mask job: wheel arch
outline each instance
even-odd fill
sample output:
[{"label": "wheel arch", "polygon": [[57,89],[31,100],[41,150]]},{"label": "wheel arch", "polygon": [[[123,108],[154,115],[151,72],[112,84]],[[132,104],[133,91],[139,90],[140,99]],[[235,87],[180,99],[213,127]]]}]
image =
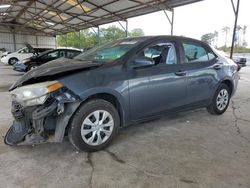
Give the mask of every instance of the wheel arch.
[{"label": "wheel arch", "polygon": [[67,104],[68,107],[66,108],[67,112],[66,113],[67,115],[60,118],[60,120],[56,123],[61,125],[57,127],[59,128],[55,130],[55,141],[58,142],[62,142],[65,132],[68,132],[69,125],[78,109],[79,109],[81,105],[84,105],[87,101],[95,99],[102,99],[107,101],[114,105],[114,106],[117,110],[120,117],[120,126],[121,126],[125,125],[126,117],[127,113],[125,112],[123,104],[121,101],[117,96],[112,93],[108,92],[95,92],[97,93],[92,93],[88,95],[83,98],[81,96],[81,100],[79,102],[71,103]]},{"label": "wheel arch", "polygon": [[210,98],[209,103],[210,104],[211,103],[216,92],[218,88],[221,84],[226,84],[229,88],[230,92],[230,96],[232,93],[234,88],[233,81],[228,77],[226,77],[220,81],[219,82],[214,89],[214,90]]},{"label": "wheel arch", "polygon": [[16,59],[17,61],[20,60],[16,57],[11,57],[8,59],[8,64],[10,65],[11,58],[12,59]]},{"label": "wheel arch", "polygon": [[221,80],[221,84],[223,84],[227,85],[230,91],[230,96],[232,94],[233,90],[233,84],[231,80],[227,79],[226,79],[222,81]]},{"label": "wheel arch", "polygon": [[109,92],[96,92],[98,93],[93,93],[89,95],[87,95],[89,96],[84,98],[86,99],[82,101],[82,105],[83,104],[88,101],[94,99],[102,99],[107,101],[111,103],[116,108],[118,113],[120,117],[120,126],[122,126],[124,125],[126,113],[124,109],[123,102],[121,101],[121,97],[116,94]]}]

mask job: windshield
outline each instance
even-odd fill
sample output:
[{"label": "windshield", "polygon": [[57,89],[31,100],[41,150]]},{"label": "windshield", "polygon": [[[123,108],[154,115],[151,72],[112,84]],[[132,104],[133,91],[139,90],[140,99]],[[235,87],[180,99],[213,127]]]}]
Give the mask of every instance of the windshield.
[{"label": "windshield", "polygon": [[74,59],[84,61],[94,61],[111,62],[120,58],[126,54],[129,50],[136,46],[139,42],[140,41],[142,41],[142,38],[133,38],[131,39],[127,39],[119,40],[112,42],[110,42],[100,46],[87,51],[86,52],[75,57]]}]

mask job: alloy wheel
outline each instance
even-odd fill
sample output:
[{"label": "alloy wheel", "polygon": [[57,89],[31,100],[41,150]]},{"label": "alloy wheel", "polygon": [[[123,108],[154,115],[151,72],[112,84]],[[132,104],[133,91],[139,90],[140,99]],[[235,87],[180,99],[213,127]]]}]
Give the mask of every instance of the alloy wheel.
[{"label": "alloy wheel", "polygon": [[217,107],[220,111],[224,110],[227,106],[229,99],[229,95],[227,90],[226,89],[222,89],[218,94],[216,101],[216,105]]},{"label": "alloy wheel", "polygon": [[84,120],[81,126],[81,134],[83,141],[89,145],[94,146],[95,146],[103,144],[104,142],[108,140],[108,139],[111,135],[114,127],[114,121],[112,116],[108,111],[104,110],[96,110],[88,115]]}]

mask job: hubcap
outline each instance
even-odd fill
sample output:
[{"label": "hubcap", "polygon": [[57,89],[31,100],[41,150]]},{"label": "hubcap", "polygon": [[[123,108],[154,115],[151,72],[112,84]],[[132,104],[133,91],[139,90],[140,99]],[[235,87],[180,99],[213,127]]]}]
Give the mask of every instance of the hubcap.
[{"label": "hubcap", "polygon": [[31,66],[30,70],[31,68],[31,70],[37,68],[37,66]]},{"label": "hubcap", "polygon": [[10,62],[12,65],[16,63],[17,62],[16,59],[11,59]]},{"label": "hubcap", "polygon": [[99,145],[105,142],[109,138],[112,133],[114,125],[114,121],[112,116],[108,111],[102,110],[98,110],[89,114],[84,120],[81,127],[81,134],[82,138],[84,141],[86,143],[93,146]]},{"label": "hubcap", "polygon": [[225,109],[227,105],[229,100],[229,96],[227,91],[226,89],[222,89],[219,93],[217,97],[216,104],[218,109],[221,111]]}]

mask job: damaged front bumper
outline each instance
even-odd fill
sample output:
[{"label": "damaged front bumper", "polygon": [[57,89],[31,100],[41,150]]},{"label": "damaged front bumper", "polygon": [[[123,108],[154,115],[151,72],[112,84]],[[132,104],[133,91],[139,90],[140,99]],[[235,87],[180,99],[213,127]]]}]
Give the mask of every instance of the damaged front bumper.
[{"label": "damaged front bumper", "polygon": [[63,138],[65,134],[65,130],[68,124],[71,117],[80,104],[79,98],[73,93],[66,89],[64,89],[59,92],[52,93],[48,98],[44,104],[35,106],[24,106],[18,102],[14,101],[12,103],[12,108],[11,112],[15,120],[10,128],[7,133],[4,140],[6,145],[25,145],[38,144],[48,142],[62,142]]}]

